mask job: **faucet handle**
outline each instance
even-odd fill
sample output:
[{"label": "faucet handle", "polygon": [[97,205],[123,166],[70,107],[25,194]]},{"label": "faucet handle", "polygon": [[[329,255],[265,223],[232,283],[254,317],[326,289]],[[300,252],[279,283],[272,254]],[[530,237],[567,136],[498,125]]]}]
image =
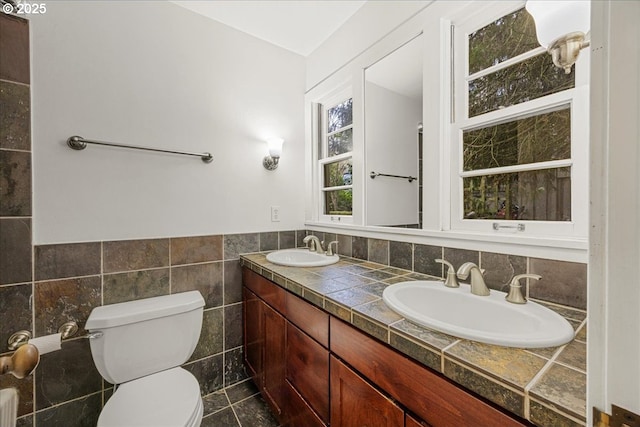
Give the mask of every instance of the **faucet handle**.
[{"label": "faucet handle", "polygon": [[[519,281],[524,278],[529,278],[539,280],[542,278],[540,275],[534,274],[521,274],[513,277],[510,286],[509,292],[505,299],[509,302],[516,304],[525,304],[527,301],[526,297],[522,293],[522,287]],[[527,283],[527,292],[528,290],[528,281]]]},{"label": "faucet handle", "polygon": [[335,241],[331,241],[327,246],[326,256],[332,256],[334,255],[334,251],[331,246],[335,244],[335,252],[337,252],[337,248],[338,242],[336,239]]},{"label": "faucet handle", "polygon": [[446,287],[454,288],[458,288],[460,286],[457,279],[456,271],[453,265],[449,262],[443,259],[435,259],[435,261],[444,265],[448,267],[445,283]]}]

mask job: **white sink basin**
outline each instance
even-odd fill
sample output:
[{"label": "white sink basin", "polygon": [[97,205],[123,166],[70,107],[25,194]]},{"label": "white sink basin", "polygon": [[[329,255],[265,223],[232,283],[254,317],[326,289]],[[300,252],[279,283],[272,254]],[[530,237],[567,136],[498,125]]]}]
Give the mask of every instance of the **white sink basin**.
[{"label": "white sink basin", "polygon": [[429,328],[458,337],[486,343],[510,347],[535,348],[558,346],[573,340],[574,330],[567,320],[555,312],[539,304],[529,301],[525,304],[514,304],[506,301],[504,292],[492,290],[490,296],[479,296],[471,294],[469,285],[461,284],[459,288],[448,288],[440,281],[410,281],[391,285],[383,291],[383,300],[389,307],[409,320]]},{"label": "white sink basin", "polygon": [[331,265],[339,261],[339,256],[335,255],[329,256],[312,252],[307,249],[286,249],[269,253],[266,257],[268,261],[279,265],[297,267],[315,267]]}]

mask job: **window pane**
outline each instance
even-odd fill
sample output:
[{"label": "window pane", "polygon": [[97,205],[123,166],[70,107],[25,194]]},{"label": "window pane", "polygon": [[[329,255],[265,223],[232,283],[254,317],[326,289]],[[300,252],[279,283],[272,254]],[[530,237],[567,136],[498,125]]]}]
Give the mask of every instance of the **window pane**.
[{"label": "window pane", "polygon": [[329,191],[325,192],[325,209],[324,213],[330,215],[352,215],[352,189],[342,189],[344,190]]},{"label": "window pane", "polygon": [[534,20],[524,8],[504,16],[490,24],[474,32],[469,35],[469,75],[539,47],[537,39]]},{"label": "window pane", "polygon": [[464,131],[463,136],[463,155],[465,171],[525,164],[555,160],[568,159],[571,155],[571,123],[570,108],[471,131]]},{"label": "window pane", "polygon": [[463,179],[464,193],[464,219],[536,220],[545,221],[571,221],[571,185],[570,168],[553,169],[467,178]]},{"label": "window pane", "polygon": [[556,67],[552,62],[551,55],[545,53],[491,74],[476,79],[469,82],[469,117],[471,117],[531,100],[574,87],[575,73],[573,69],[570,74],[565,74],[564,70]]},{"label": "window pane", "polygon": [[340,162],[329,163],[324,165],[324,187],[333,187],[352,184],[352,159],[338,161]]},{"label": "window pane", "polygon": [[345,101],[328,110],[327,117],[327,132],[330,133],[352,124],[352,98]]},{"label": "window pane", "polygon": [[336,133],[328,137],[328,157],[329,157],[353,151],[353,129],[350,128],[341,132]]}]

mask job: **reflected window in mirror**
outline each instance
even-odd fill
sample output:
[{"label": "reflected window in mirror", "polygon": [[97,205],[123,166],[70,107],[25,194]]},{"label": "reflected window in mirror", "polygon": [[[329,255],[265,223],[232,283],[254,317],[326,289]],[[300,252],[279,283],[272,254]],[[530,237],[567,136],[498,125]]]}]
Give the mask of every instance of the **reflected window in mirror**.
[{"label": "reflected window in mirror", "polygon": [[321,209],[321,217],[332,221],[349,222],[353,214],[353,182],[354,178],[352,153],[353,149],[353,98],[345,93],[332,102],[320,104],[320,134],[318,150],[320,179]]},{"label": "reflected window in mirror", "polygon": [[588,61],[586,57],[568,74],[554,66],[550,55],[537,42],[534,21],[523,7],[505,14],[486,10],[460,25],[454,26],[453,99],[454,110],[450,138],[452,150],[451,181],[451,229],[499,232],[503,230],[536,235],[586,236],[588,143]]}]

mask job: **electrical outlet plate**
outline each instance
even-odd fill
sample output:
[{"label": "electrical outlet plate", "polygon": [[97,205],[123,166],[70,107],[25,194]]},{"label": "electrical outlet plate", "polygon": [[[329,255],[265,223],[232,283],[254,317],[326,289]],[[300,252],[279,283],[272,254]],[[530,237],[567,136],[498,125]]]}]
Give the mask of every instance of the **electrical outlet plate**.
[{"label": "electrical outlet plate", "polygon": [[280,207],[278,206],[271,206],[271,221],[274,222],[280,222]]}]

